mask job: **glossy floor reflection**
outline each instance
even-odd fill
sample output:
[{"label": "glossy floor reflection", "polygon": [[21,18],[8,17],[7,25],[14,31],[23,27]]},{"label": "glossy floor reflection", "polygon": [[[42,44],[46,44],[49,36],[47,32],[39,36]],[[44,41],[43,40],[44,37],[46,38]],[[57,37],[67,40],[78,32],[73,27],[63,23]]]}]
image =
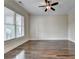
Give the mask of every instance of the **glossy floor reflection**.
[{"label": "glossy floor reflection", "polygon": [[47,41],[38,40],[34,40],[36,41],[31,41],[27,42],[20,46],[9,52],[4,55],[4,58],[7,59],[75,59],[74,56],[74,54],[70,54],[68,49],[68,45],[67,41],[61,40],[63,41],[51,41],[45,40]]}]

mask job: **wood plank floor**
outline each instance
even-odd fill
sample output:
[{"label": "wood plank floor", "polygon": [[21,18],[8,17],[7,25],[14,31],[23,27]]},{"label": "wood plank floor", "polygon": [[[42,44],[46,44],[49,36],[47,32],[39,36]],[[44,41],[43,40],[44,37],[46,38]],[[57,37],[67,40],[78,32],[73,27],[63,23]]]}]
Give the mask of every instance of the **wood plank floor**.
[{"label": "wood plank floor", "polygon": [[[4,59],[75,59],[75,58],[74,54],[70,54],[68,48],[68,43],[67,42],[69,41],[63,40],[55,40],[57,41],[49,40],[44,40],[46,41],[42,40],[35,40],[27,42],[20,46],[12,50],[4,55]],[[74,46],[75,46],[75,45],[74,44]]]}]

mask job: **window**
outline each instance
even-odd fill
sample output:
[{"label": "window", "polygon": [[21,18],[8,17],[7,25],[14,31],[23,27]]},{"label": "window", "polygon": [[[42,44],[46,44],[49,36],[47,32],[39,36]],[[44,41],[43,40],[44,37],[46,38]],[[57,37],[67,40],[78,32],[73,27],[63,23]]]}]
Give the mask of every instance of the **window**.
[{"label": "window", "polygon": [[4,30],[5,34],[4,32],[5,36],[5,40],[8,40],[20,37],[24,36],[24,17],[22,15],[18,14],[11,10],[5,7],[4,12],[4,23],[5,21],[4,26],[5,27]]},{"label": "window", "polygon": [[19,37],[24,35],[24,17],[18,14],[16,14],[16,37]]}]

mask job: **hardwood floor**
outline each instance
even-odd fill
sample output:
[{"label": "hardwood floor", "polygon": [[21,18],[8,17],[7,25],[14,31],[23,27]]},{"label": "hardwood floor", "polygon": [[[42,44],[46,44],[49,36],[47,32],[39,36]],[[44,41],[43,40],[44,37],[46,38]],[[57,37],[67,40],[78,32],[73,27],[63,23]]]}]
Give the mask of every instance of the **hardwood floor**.
[{"label": "hardwood floor", "polygon": [[[44,40],[46,41],[42,40],[35,40],[27,42],[20,46],[5,54],[4,57],[6,59],[75,59],[75,55],[70,53],[69,52],[68,45],[68,41],[66,40],[55,40],[57,41],[51,40]],[[75,46],[74,44],[73,46]],[[74,50],[73,49],[73,51],[74,51]]]}]

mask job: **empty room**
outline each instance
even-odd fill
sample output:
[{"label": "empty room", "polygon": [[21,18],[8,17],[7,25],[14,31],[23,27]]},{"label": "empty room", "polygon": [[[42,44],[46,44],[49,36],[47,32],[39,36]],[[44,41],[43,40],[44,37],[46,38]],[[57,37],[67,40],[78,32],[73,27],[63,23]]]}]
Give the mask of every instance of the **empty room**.
[{"label": "empty room", "polygon": [[75,0],[4,0],[4,59],[75,59]]}]

